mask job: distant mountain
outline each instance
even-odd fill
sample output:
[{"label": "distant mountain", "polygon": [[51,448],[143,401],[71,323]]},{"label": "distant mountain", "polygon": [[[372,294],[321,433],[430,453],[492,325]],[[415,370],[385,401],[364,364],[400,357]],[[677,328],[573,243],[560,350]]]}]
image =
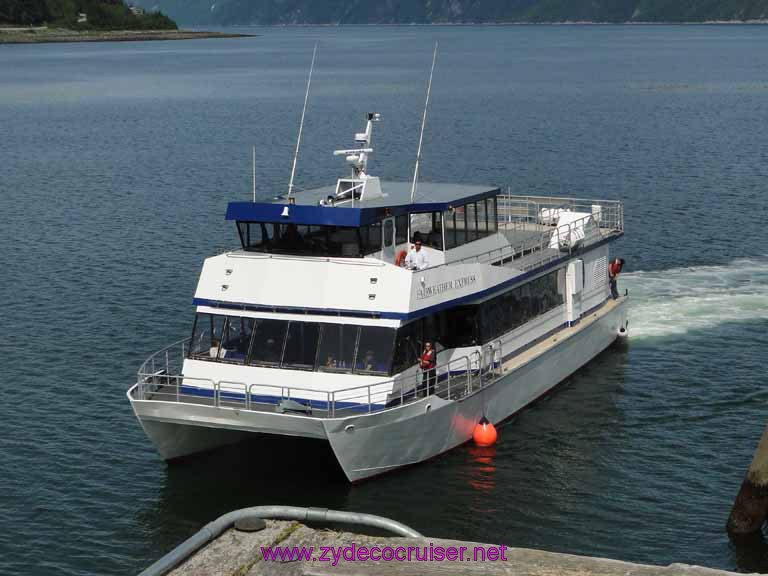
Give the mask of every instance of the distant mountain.
[{"label": "distant mountain", "polygon": [[377,24],[412,23],[475,23],[587,21],[606,22],[665,22],[768,19],[768,0],[135,0],[136,4],[148,9],[161,10],[180,22],[192,24]]}]

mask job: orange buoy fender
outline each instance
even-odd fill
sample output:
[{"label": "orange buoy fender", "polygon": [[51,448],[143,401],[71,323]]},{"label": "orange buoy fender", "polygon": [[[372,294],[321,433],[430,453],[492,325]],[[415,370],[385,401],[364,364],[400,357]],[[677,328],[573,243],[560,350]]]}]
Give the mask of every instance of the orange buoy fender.
[{"label": "orange buoy fender", "polygon": [[493,424],[483,417],[475,427],[473,434],[473,439],[477,446],[491,446],[497,441],[497,432]]},{"label": "orange buoy fender", "polygon": [[396,254],[395,263],[396,266],[401,267],[404,265],[404,261],[407,255],[406,250],[402,250]]}]

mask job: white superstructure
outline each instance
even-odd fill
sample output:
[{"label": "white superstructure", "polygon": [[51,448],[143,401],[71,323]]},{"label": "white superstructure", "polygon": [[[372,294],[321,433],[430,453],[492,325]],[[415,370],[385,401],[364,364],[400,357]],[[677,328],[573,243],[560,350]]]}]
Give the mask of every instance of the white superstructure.
[{"label": "white superstructure", "polygon": [[[365,132],[356,135],[357,148],[335,151],[351,165],[352,173],[332,186],[303,192],[269,202],[233,202],[226,217],[236,223],[241,248],[205,260],[195,295],[196,314],[191,337],[147,359],[128,395],[139,421],[164,458],[171,459],[233,441],[249,433],[303,436],[328,440],[349,480],[355,481],[429,458],[468,440],[477,421],[484,416],[493,422],[505,419],[546,392],[607,347],[627,325],[625,299],[611,300],[607,272],[610,242],[623,234],[623,205],[612,201],[510,196],[495,187],[420,182],[416,201],[410,202],[411,183],[381,181],[367,172],[376,114],[369,114]],[[417,239],[430,264],[424,270],[409,270],[401,264]],[[435,372],[422,371],[419,360],[427,340],[438,349]]]}]

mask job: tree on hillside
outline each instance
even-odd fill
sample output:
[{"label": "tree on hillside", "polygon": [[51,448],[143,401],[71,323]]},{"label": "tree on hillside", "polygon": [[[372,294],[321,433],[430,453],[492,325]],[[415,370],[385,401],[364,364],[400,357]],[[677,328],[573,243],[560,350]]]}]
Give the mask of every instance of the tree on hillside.
[{"label": "tree on hillside", "polygon": [[50,19],[50,15],[47,8],[46,0],[0,0],[0,23],[7,24],[30,25],[40,24]]}]

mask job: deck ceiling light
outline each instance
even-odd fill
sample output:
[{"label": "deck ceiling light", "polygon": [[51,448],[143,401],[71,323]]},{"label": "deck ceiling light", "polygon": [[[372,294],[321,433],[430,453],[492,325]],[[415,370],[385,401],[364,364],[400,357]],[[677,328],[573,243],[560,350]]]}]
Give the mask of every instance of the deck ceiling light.
[{"label": "deck ceiling light", "polygon": [[281,217],[289,217],[289,208],[288,206],[284,206],[283,211],[282,209]]}]

